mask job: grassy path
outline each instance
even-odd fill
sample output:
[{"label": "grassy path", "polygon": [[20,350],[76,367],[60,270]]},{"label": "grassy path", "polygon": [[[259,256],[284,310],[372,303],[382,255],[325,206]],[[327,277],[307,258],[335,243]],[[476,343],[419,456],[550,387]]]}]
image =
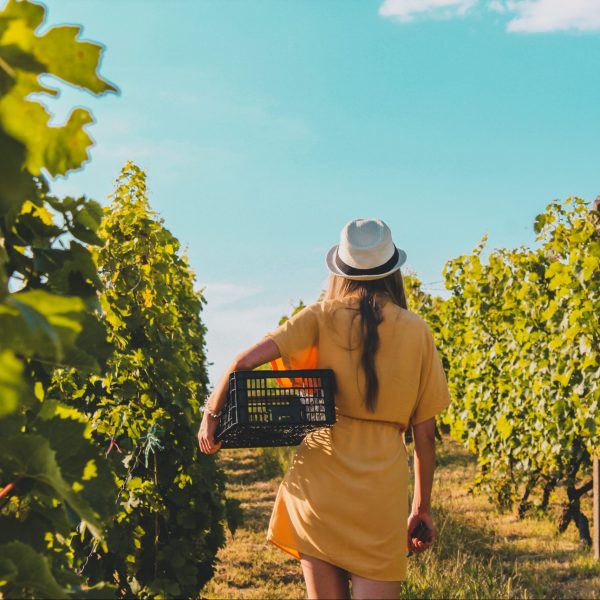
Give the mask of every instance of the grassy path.
[{"label": "grassy path", "polygon": [[[446,440],[438,446],[438,464],[434,485],[434,517],[438,531],[438,542],[434,550],[409,559],[408,580],[402,598],[600,598],[600,564],[593,561],[590,554],[579,552],[576,533],[571,529],[562,535],[556,534],[556,524],[549,519],[518,519],[512,514],[498,514],[485,497],[468,493],[468,487],[475,473],[474,459],[452,440]],[[230,450],[219,453],[219,459],[228,476],[228,493],[242,501],[245,517],[243,525],[220,552],[216,574],[202,592],[200,598],[306,598],[299,563],[265,541],[267,525],[280,478],[258,450]]]},{"label": "grassy path", "polygon": [[305,598],[303,579],[298,561],[265,541],[268,523],[280,478],[273,473],[273,469],[265,469],[259,449],[221,451],[218,458],[228,477],[228,493],[241,501],[244,512],[244,521],[233,537],[228,533],[228,543],[219,553],[220,563],[213,578],[201,593],[201,598]]}]

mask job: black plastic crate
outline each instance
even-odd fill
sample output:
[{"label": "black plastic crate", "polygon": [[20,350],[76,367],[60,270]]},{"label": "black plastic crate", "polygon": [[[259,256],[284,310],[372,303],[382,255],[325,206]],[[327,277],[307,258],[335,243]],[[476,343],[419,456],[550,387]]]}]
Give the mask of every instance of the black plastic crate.
[{"label": "black plastic crate", "polygon": [[[275,446],[292,446],[300,444],[306,434],[315,429],[335,423],[334,387],[335,383],[333,370],[321,369],[322,370],[254,371],[237,371],[230,374],[228,398],[222,412],[220,422],[215,434],[215,442],[222,441],[222,448],[268,447]],[[282,385],[282,380],[291,385]]]}]

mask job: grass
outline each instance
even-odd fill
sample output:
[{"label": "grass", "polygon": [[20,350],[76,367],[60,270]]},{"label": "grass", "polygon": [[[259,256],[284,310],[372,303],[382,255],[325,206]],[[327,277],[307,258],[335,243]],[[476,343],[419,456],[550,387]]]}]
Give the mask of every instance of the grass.
[{"label": "grass", "polygon": [[[552,511],[556,511],[561,499],[558,494],[552,501],[550,517],[533,517],[520,520],[512,513],[498,513],[485,496],[472,494],[468,489],[476,471],[475,459],[451,439],[445,439],[438,446],[438,463],[434,484],[434,519],[438,533],[438,541],[431,550],[408,559],[408,578],[400,598],[600,598],[600,562],[594,561],[590,552],[579,550],[577,533],[572,525],[563,535],[557,533]],[[219,553],[215,576],[201,592],[200,598],[305,598],[306,594],[299,562],[265,541],[267,526],[281,475],[274,452],[250,449],[221,451],[218,458],[227,475],[229,493],[240,500],[245,513],[244,522],[233,537],[228,534],[227,544]],[[592,514],[587,505],[586,515]]]},{"label": "grass", "polygon": [[201,592],[200,598],[305,598],[302,574],[297,561],[265,541],[268,522],[279,483],[279,475],[274,475],[278,468],[273,461],[264,461],[261,450],[227,450],[219,453],[219,459],[228,477],[228,493],[241,501],[245,520],[232,537],[228,532],[228,544],[218,553],[219,563],[214,577]]},{"label": "grass", "polygon": [[[463,522],[484,523],[489,536],[489,546],[505,572],[514,572],[529,596],[536,598],[600,598],[600,562],[594,561],[591,551],[580,549],[578,535],[572,523],[564,534],[558,534],[557,527],[560,505],[564,498],[564,493],[559,491],[552,496],[548,515],[519,519],[514,512],[499,513],[485,495],[472,494],[469,489],[476,471],[475,461],[464,449],[450,439],[444,439],[439,452],[439,466],[436,472],[434,485],[441,508]],[[589,517],[592,513],[590,495],[582,503],[582,508]]]}]

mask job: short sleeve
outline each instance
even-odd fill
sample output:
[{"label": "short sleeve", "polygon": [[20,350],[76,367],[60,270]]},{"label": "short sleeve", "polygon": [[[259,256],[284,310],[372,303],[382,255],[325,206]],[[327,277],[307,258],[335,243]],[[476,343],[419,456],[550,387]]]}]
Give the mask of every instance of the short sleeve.
[{"label": "short sleeve", "polygon": [[410,421],[411,425],[415,425],[437,415],[450,405],[450,396],[446,377],[440,357],[437,351],[431,330],[426,326],[426,338],[420,374],[419,389],[415,406]]},{"label": "short sleeve", "polygon": [[295,369],[315,368],[315,360],[318,337],[318,321],[315,311],[316,305],[311,305],[304,308],[273,331],[266,335],[276,343],[280,352],[282,360],[286,368]]}]

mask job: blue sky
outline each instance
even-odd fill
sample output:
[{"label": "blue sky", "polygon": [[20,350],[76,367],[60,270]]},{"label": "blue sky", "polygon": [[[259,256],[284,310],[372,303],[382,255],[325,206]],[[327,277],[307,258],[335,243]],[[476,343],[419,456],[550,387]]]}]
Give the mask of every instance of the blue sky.
[{"label": "blue sky", "polygon": [[348,219],[379,216],[390,225],[396,244],[408,253],[407,268],[416,271],[429,290],[442,294],[441,272],[446,259],[470,252],[484,233],[489,234],[489,248],[534,244],[533,219],[553,199],[576,195],[592,200],[600,191],[600,0],[326,0],[150,0],[48,0],[48,24],[82,23],[84,37],[107,45],[101,73],[120,87],[120,95],[97,98],[66,88],[59,100],[49,103],[59,123],[68,108],[80,104],[91,108],[98,122],[89,129],[96,142],[86,168],[52,184],[57,194],[86,194],[104,203],[125,160],[134,160],[148,172],[151,204],[187,248],[200,287],[206,287],[209,361],[213,381],[239,351],[263,337],[298,298],[314,301],[327,278],[323,257]]}]

